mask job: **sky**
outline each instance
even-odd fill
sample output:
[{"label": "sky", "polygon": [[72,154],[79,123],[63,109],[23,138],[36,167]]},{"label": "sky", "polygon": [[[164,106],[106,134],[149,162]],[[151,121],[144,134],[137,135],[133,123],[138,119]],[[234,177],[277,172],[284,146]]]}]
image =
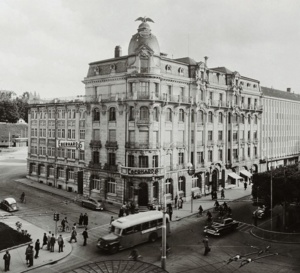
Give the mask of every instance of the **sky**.
[{"label": "sky", "polygon": [[297,68],[300,60],[300,1],[294,0],[128,0],[0,0],[0,90],[13,90],[19,95],[26,91],[39,93],[41,97],[50,98],[84,95],[85,91],[83,81],[87,74],[89,63],[114,57],[114,47],[121,45],[123,55],[127,55],[130,38],[135,34],[140,23],[134,21],[139,17],[149,16],[155,23],[150,23],[153,34],[157,37],[161,52],[167,53],[169,58],[179,58],[189,56],[198,62],[204,60],[204,56],[208,56],[208,68],[224,66],[233,71],[237,71],[243,76],[259,80],[262,86],[283,90],[291,88],[292,92],[300,94],[300,79]]}]

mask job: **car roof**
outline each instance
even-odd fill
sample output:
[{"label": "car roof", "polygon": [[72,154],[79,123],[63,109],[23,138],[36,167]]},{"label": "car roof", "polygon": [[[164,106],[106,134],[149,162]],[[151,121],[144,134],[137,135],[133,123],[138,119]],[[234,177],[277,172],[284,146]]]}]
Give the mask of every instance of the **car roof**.
[{"label": "car roof", "polygon": [[16,200],[13,198],[5,198],[4,200],[8,202],[10,204],[16,203]]}]

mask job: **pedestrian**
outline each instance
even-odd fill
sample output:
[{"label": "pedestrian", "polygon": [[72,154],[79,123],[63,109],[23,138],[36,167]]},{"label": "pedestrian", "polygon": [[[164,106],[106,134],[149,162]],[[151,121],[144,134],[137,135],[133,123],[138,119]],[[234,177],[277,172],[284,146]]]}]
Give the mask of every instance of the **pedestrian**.
[{"label": "pedestrian", "polygon": [[214,197],[214,193],[215,192],[211,191],[211,198],[213,201]]},{"label": "pedestrian", "polygon": [[183,200],[181,196],[178,201],[178,209],[181,209],[183,206]]},{"label": "pedestrian", "polygon": [[86,228],[88,225],[88,217],[87,213],[84,214],[83,223]]},{"label": "pedestrian", "polygon": [[87,229],[86,227],[82,234],[84,239],[83,247],[84,246],[86,246],[87,242],[88,234]]},{"label": "pedestrian", "polygon": [[73,238],[74,239],[76,243],[77,241],[77,233],[75,229],[74,230],[74,226],[73,228],[72,226],[71,237],[69,242],[72,243]]},{"label": "pedestrian", "polygon": [[123,206],[121,206],[119,212],[118,216],[119,218],[124,216],[124,213]]},{"label": "pedestrian", "polygon": [[244,188],[246,191],[247,187],[247,182],[245,180],[244,184]]},{"label": "pedestrian", "polygon": [[171,204],[168,204],[167,208],[167,212],[169,216],[170,221],[172,221],[172,219],[173,209]]},{"label": "pedestrian", "polygon": [[29,263],[28,267],[34,266],[33,265],[33,261],[34,253],[33,246],[30,246],[30,248],[28,252],[29,259]]},{"label": "pedestrian", "polygon": [[130,204],[130,212],[131,214],[135,214],[135,206],[134,202],[131,201]]},{"label": "pedestrian", "polygon": [[204,252],[204,256],[208,254],[210,251],[211,250],[209,246],[208,236],[205,236],[204,240],[203,238],[203,243],[205,248]]},{"label": "pedestrian", "polygon": [[203,210],[202,206],[200,205],[198,209],[199,213],[199,216],[202,216]]},{"label": "pedestrian", "polygon": [[110,224],[111,225],[114,220],[114,217],[112,216],[111,215]]},{"label": "pedestrian", "polygon": [[27,264],[29,264],[29,257],[31,246],[30,244],[29,244],[26,249],[25,252],[26,265]]},{"label": "pedestrian", "polygon": [[43,243],[41,249],[43,249],[44,245],[47,245],[48,241],[48,239],[46,233],[44,233],[43,239]]},{"label": "pedestrian", "polygon": [[174,199],[174,203],[176,204],[174,204],[175,208],[177,208],[178,196],[176,195]]},{"label": "pedestrian", "polygon": [[126,203],[125,208],[125,213],[127,217],[129,214],[129,205],[130,204]]},{"label": "pedestrian", "polygon": [[83,225],[83,221],[84,217],[82,212],[79,217],[79,226],[82,226]]},{"label": "pedestrian", "polygon": [[37,259],[39,257],[40,243],[39,239],[38,238],[35,244],[35,251],[36,255],[35,253],[35,259]]},{"label": "pedestrian", "polygon": [[221,199],[224,199],[225,197],[224,188],[222,188],[221,193]]},{"label": "pedestrian", "polygon": [[60,234],[58,238],[57,237],[58,246],[58,250],[59,254],[61,252],[63,252],[64,242],[62,235]]},{"label": "pedestrian", "polygon": [[65,227],[68,222],[67,219],[67,217],[65,217],[61,222],[62,228],[62,232],[64,232],[65,231]]},{"label": "pedestrian", "polygon": [[47,250],[50,250],[50,245],[51,235],[51,231],[49,231],[47,238]]},{"label": "pedestrian", "polygon": [[3,257],[4,261],[4,265],[5,271],[9,271],[11,257],[9,251],[7,250]]},{"label": "pedestrian", "polygon": [[77,224],[75,222],[73,225],[73,227],[77,232]]},{"label": "pedestrian", "polygon": [[54,248],[56,241],[56,237],[55,239],[54,234],[52,234],[52,237],[50,239],[50,252],[54,252]]}]

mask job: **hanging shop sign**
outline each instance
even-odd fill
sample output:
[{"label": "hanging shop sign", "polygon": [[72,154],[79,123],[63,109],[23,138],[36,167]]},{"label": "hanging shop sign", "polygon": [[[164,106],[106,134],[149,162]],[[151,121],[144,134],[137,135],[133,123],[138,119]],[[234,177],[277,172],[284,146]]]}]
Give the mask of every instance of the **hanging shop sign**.
[{"label": "hanging shop sign", "polygon": [[57,147],[60,148],[74,148],[80,150],[84,150],[84,142],[76,141],[65,141],[57,140]]}]

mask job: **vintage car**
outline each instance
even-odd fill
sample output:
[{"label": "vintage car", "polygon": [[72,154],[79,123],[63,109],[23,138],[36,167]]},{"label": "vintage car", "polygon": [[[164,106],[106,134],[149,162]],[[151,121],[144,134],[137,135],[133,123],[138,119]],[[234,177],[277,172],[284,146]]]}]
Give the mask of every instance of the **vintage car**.
[{"label": "vintage car", "polygon": [[95,200],[97,199],[92,198],[89,198],[81,200],[82,204],[82,207],[90,208],[90,209],[103,211],[104,210],[104,206],[103,202],[99,201]]},{"label": "vintage car", "polygon": [[236,230],[237,226],[238,228],[239,223],[231,218],[224,218],[226,219],[222,219],[214,221],[211,224],[204,227],[204,232],[205,234],[209,234],[217,236],[223,235],[224,234]]},{"label": "vintage car", "polygon": [[253,213],[252,215],[253,217],[257,217],[258,219],[262,219],[270,215],[270,209],[264,205],[262,207],[258,207]]},{"label": "vintage car", "polygon": [[0,208],[4,210],[9,212],[18,211],[18,208],[16,200],[13,198],[7,198],[3,200],[0,204]]}]

